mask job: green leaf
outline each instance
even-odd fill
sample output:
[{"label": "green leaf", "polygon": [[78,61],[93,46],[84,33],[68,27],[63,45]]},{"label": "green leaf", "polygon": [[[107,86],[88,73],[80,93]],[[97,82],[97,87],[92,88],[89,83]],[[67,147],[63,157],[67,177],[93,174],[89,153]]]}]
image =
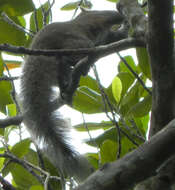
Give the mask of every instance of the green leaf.
[{"label": "green leaf", "polygon": [[[4,138],[6,141],[7,143],[9,140],[9,136],[11,133],[13,131],[17,129],[17,126],[13,125],[6,127],[4,131]],[[7,112],[7,116],[16,116],[16,105],[14,104],[9,104],[6,106],[7,110],[6,108]]]},{"label": "green leaf", "polygon": [[20,188],[24,190],[26,190],[31,189],[29,188],[33,185],[40,185],[40,184],[36,178],[30,173],[20,165],[18,164],[10,164],[14,166],[13,167],[11,171],[12,176],[14,181],[17,185]]},{"label": "green leaf", "polygon": [[116,76],[119,78],[120,78],[122,85],[122,92],[121,96],[124,96],[127,91],[129,88],[133,83],[135,79],[134,76],[127,72],[121,72]]},{"label": "green leaf", "polygon": [[4,69],[3,60],[1,54],[0,55],[0,78],[2,76]]},{"label": "green leaf", "polygon": [[70,11],[75,9],[79,6],[81,5],[81,7],[91,9],[92,7],[92,3],[89,1],[86,0],[81,3],[81,1],[72,2],[68,3],[61,8],[62,11]]},{"label": "green leaf", "polygon": [[4,113],[6,113],[6,109],[5,109],[7,104],[9,104],[13,103],[12,99],[10,95],[11,87],[11,83],[7,81],[0,81],[0,93],[1,91],[0,96],[0,111]]},{"label": "green leaf", "polygon": [[11,104],[7,105],[7,108],[8,116],[16,116],[17,115],[16,106],[15,104]]},{"label": "green leaf", "polygon": [[124,116],[128,113],[129,109],[134,105],[139,102],[139,88],[140,84],[137,82],[129,91],[123,99],[122,99],[120,107],[120,113]]},{"label": "green leaf", "polygon": [[79,87],[84,86],[86,86],[91,89],[99,93],[100,95],[100,91],[96,80],[89,76],[84,77],[83,75],[80,79],[79,86]]},{"label": "green leaf", "polygon": [[150,119],[149,112],[148,114],[142,117],[135,117],[133,118],[136,125],[136,127],[137,127],[144,137],[146,137],[147,132],[149,124]]},{"label": "green leaf", "polygon": [[141,101],[136,104],[132,107],[130,109],[128,114],[134,117],[142,117],[146,115],[150,112],[152,103],[152,97],[149,95],[147,96]]},{"label": "green leaf", "polygon": [[112,82],[109,87],[106,89],[104,91],[107,96],[109,101],[111,104],[112,105],[115,107],[119,106],[118,105],[115,99],[114,98],[112,90]]},{"label": "green leaf", "polygon": [[109,140],[105,140],[100,148],[101,158],[101,160],[102,164],[103,164],[114,161],[116,160],[117,150],[117,143],[113,141]]},{"label": "green leaf", "polygon": [[136,48],[136,53],[138,60],[139,65],[142,71],[146,76],[147,77],[151,80],[151,71],[149,62],[149,58],[146,48]]},{"label": "green leaf", "polygon": [[86,155],[85,155],[91,165],[96,169],[100,168],[99,167],[99,154],[97,153],[86,153]]},{"label": "green leaf", "polygon": [[15,155],[20,158],[27,154],[28,153],[31,141],[28,137],[27,139],[25,139],[17,143],[12,147],[11,152]]},{"label": "green leaf", "polygon": [[44,187],[40,185],[33,185],[35,186],[30,186],[32,187],[28,190],[44,190]]},{"label": "green leaf", "polygon": [[[31,163],[35,165],[38,165],[38,158],[37,153],[30,149],[27,151],[25,150],[25,153],[27,152],[27,154],[25,154],[25,159],[26,160]],[[15,166],[16,166],[15,163],[9,162],[11,163],[6,166],[8,167],[5,167],[5,168],[2,173],[3,173],[3,176],[6,176],[7,175],[14,170]],[[5,164],[8,160],[10,159],[5,159]],[[21,155],[24,153],[18,153]]]},{"label": "green leaf", "polygon": [[[95,138],[88,140],[84,141],[88,144],[95,147],[101,147],[105,141],[109,140],[115,143],[114,149],[111,154],[113,155],[112,158],[110,155],[110,158],[114,159],[114,156],[115,154],[115,160],[116,158],[116,151],[118,151],[118,136],[116,127],[112,127],[109,129],[104,131],[104,133]],[[132,150],[136,148],[136,146],[126,137],[125,137],[122,133],[120,137],[121,139],[121,148],[122,148],[121,152],[121,156],[123,156]],[[142,142],[141,140],[129,133],[129,131],[124,130],[133,140],[139,144],[143,143]],[[104,160],[107,160],[107,156],[106,154]],[[110,147],[107,147],[107,149],[110,149]],[[109,150],[103,150],[107,152]],[[110,142],[110,145],[108,144],[110,146],[112,146]],[[104,149],[106,149],[106,144],[105,147]],[[109,153],[104,153],[107,154]],[[120,127],[122,127],[121,125]],[[109,160],[111,161],[113,160]]]},{"label": "green leaf", "polygon": [[104,131],[104,133],[95,138],[90,139],[86,140],[86,143],[92,146],[96,146],[94,147],[99,146],[97,147],[101,146],[104,141],[108,139],[109,140],[113,140],[111,141],[117,142],[117,138],[118,138],[117,134],[116,127],[112,127],[109,129]]},{"label": "green leaf", "polygon": [[7,13],[8,15],[13,16],[21,16],[30,12],[34,10],[34,6],[33,1],[29,0],[1,0],[0,5],[0,11],[3,11]]},{"label": "green leaf", "polygon": [[[0,171],[4,166],[4,162],[5,158],[1,157],[0,160]],[[5,154],[3,153],[7,150],[3,147],[1,148],[0,149],[0,154]]]},{"label": "green leaf", "polygon": [[106,0],[110,2],[116,3],[119,1],[117,0]]},{"label": "green leaf", "polygon": [[[129,66],[131,67],[134,72],[138,73],[138,69],[135,63],[133,58],[131,57],[133,56],[126,56],[124,57],[123,57]],[[128,68],[123,61],[120,61],[118,67],[118,71],[121,72],[127,72],[131,74],[133,76],[132,72]]]},{"label": "green leaf", "polygon": [[[137,149],[136,145],[135,145],[126,137],[122,137],[122,141],[121,144],[122,142],[121,146],[122,150],[121,153],[121,157],[122,157],[127,154],[131,151],[135,149],[136,147]],[[136,139],[133,137],[132,136],[133,140],[138,140]]]},{"label": "green leaf", "polygon": [[[48,3],[48,2],[47,2],[35,11],[36,13],[37,24],[35,18],[35,13],[32,13],[31,17],[30,18],[30,30],[32,31],[36,31],[36,24],[38,25],[38,29],[40,30],[44,27],[43,18],[44,20],[43,15],[43,8],[46,12],[50,7]],[[48,24],[50,19],[50,13],[47,17],[46,22],[46,24]]]},{"label": "green leaf", "polygon": [[[3,43],[9,43],[13,45],[19,46],[23,46],[25,44],[26,40],[26,38],[25,33],[17,29],[13,26],[6,22],[1,19],[0,20],[0,44]],[[10,17],[15,23],[20,25],[20,22],[17,17]]]},{"label": "green leaf", "polygon": [[[73,126],[73,128],[74,128],[78,131],[82,132],[87,131],[87,127],[88,129],[89,130],[96,130],[103,129],[105,130],[113,126],[114,125],[110,123],[112,122],[105,122],[97,123],[89,122],[85,124],[84,123]],[[86,124],[86,128],[85,126]]]},{"label": "green leaf", "polygon": [[80,87],[76,92],[74,97],[73,100],[73,107],[81,112],[87,113],[90,114],[95,113],[99,113],[103,112],[104,108],[104,107],[101,96],[99,93],[87,87]]},{"label": "green leaf", "polygon": [[119,100],[120,101],[122,89],[122,85],[121,81],[119,77],[115,77],[112,82],[112,90],[114,98],[118,104]]}]

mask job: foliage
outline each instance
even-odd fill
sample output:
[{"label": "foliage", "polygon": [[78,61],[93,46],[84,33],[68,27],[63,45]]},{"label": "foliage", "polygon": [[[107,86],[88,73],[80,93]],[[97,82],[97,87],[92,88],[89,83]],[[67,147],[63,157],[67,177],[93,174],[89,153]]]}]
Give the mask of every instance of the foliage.
[{"label": "foliage", "polygon": [[[100,129],[104,131],[98,136],[90,139],[86,141],[87,144],[99,148],[99,153],[87,153],[87,157],[91,163],[97,170],[99,161],[102,164],[116,160],[119,148],[121,145],[121,151],[120,156],[123,156],[145,141],[146,135],[150,118],[149,114],[151,107],[151,96],[143,87],[140,82],[136,79],[131,70],[146,84],[151,83],[151,76],[146,49],[137,48],[137,55],[136,60],[130,55],[123,57],[131,69],[128,68],[123,61],[115,64],[118,69],[118,71],[111,84],[106,88],[100,85],[99,81],[89,76],[83,77],[81,79],[80,84],[73,101],[73,105],[74,109],[87,114],[93,114],[102,113],[108,116],[109,120],[107,121],[102,121],[98,123],[94,121],[86,123],[86,128],[84,123],[74,126],[80,133],[89,130],[89,132]],[[17,24],[22,27],[26,27],[26,14],[30,13],[29,26],[29,31],[35,32],[44,26],[44,18],[47,25],[51,20],[51,13],[47,14],[45,20],[44,15],[51,8],[48,2],[36,9],[31,0],[1,0],[0,5],[0,13],[4,12]],[[38,165],[38,159],[36,151],[32,148],[30,139],[26,139],[22,136],[19,141],[17,138],[14,145],[10,145],[10,138],[13,138],[13,134],[18,132],[22,133],[23,129],[20,125],[20,127],[11,126],[0,130],[1,139],[3,139],[5,146],[1,145],[0,150],[1,154],[5,152],[7,147],[16,156],[32,163],[33,164]],[[19,190],[28,190],[43,189],[43,187],[36,177],[19,164],[13,162],[9,162],[9,158],[0,158],[0,167],[2,170],[2,174],[4,177],[11,173],[12,179],[12,184]],[[26,34],[5,21],[1,17],[0,22],[0,43],[7,43],[19,46],[23,46],[27,47],[31,40],[31,37]],[[19,111],[14,103],[11,93],[15,91],[12,82],[0,80],[0,112],[7,116],[14,116]],[[20,66],[20,61],[16,60],[12,61],[5,59],[1,54],[0,59],[0,78],[5,76],[8,68],[9,69]],[[75,10],[80,5],[81,1],[71,2],[71,1],[60,9],[65,11],[70,10]],[[54,167],[45,159],[45,168],[53,175],[58,175]],[[83,2],[82,7],[91,8],[92,6],[91,2],[87,0]],[[61,188],[55,180],[51,180],[51,185],[53,185],[55,190]],[[120,130],[120,137],[118,134],[118,126]],[[112,2],[118,2],[115,0],[108,0]],[[39,175],[39,171],[34,171]],[[4,67],[6,63],[7,68]]]}]

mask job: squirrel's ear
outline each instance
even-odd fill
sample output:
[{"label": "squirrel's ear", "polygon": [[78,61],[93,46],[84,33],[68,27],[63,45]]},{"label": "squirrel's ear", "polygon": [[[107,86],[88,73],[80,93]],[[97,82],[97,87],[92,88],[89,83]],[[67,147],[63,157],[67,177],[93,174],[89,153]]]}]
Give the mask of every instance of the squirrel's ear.
[{"label": "squirrel's ear", "polygon": [[81,11],[84,12],[89,12],[89,10],[81,6],[80,7]]}]

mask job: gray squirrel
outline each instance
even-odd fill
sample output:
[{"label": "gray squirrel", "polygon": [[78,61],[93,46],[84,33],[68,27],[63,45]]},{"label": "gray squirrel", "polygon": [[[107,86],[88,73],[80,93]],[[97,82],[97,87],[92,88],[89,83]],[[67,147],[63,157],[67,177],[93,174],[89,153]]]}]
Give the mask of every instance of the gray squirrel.
[{"label": "gray squirrel", "polygon": [[[92,168],[88,161],[76,151],[70,143],[68,134],[70,126],[61,116],[58,112],[53,109],[53,98],[54,96],[53,87],[59,87],[61,92],[69,81],[69,72],[71,67],[75,66],[77,62],[83,58],[83,55],[58,56],[45,56],[41,55],[37,56],[31,55],[27,55],[22,68],[21,85],[21,95],[22,111],[24,118],[24,123],[28,130],[34,142],[39,145],[44,153],[48,158],[58,169],[62,173],[74,178],[79,182],[85,180],[92,172]],[[126,38],[128,32],[119,28],[116,32],[111,28],[116,24],[121,25],[125,18],[116,11],[83,11],[74,19],[67,22],[58,22],[47,25],[35,35],[30,47],[32,49],[48,50],[55,49],[65,49],[88,48],[106,44]],[[63,70],[59,70],[61,67]]]}]

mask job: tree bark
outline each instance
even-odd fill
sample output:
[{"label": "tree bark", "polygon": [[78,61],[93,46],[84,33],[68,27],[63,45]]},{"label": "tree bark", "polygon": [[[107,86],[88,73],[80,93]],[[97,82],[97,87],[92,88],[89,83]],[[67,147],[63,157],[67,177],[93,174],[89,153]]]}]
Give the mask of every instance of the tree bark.
[{"label": "tree bark", "polygon": [[168,1],[162,0],[148,0],[148,32],[147,37],[148,41],[148,49],[150,60],[152,75],[153,90],[152,91],[152,108],[151,125],[150,130],[149,137],[153,135],[161,129],[170,121],[175,117],[174,107],[175,87],[174,89],[175,79],[175,69],[173,59],[173,0]]}]

